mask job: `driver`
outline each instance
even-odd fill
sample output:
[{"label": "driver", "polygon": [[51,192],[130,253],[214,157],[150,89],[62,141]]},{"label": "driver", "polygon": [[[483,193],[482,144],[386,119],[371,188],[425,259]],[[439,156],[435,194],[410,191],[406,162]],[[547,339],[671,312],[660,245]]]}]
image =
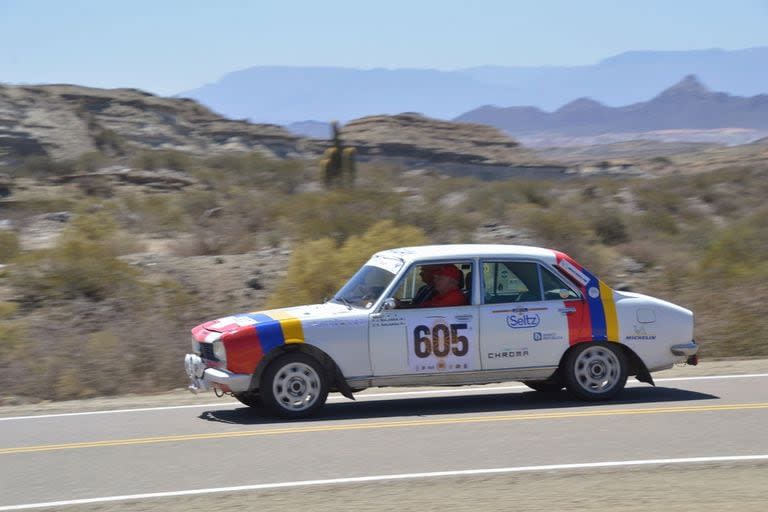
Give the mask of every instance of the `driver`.
[{"label": "driver", "polygon": [[426,301],[430,299],[435,295],[434,280],[434,272],[442,266],[440,265],[422,265],[419,272],[420,277],[424,285],[420,287],[413,299],[412,304],[414,306],[420,306]]},{"label": "driver", "polygon": [[454,264],[445,264],[436,269],[433,273],[434,281],[435,295],[428,300],[420,304],[419,307],[433,307],[456,306],[467,305],[467,300],[459,286],[462,276],[462,272]]}]

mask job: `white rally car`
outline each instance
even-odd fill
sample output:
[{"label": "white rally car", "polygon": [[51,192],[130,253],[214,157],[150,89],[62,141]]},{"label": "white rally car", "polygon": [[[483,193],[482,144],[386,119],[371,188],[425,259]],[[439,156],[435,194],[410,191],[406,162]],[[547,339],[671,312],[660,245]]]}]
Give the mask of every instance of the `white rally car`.
[{"label": "white rally car", "polygon": [[[392,249],[375,254],[330,301],[320,304],[240,314],[206,322],[192,329],[194,353],[186,355],[185,364],[193,391],[212,389],[231,394],[247,406],[265,406],[277,415],[292,418],[310,415],[323,405],[329,391],[338,391],[348,397],[368,387],[478,384],[515,380],[539,391],[558,391],[564,388],[584,400],[609,400],[622,390],[629,375],[653,385],[650,373],[684,362],[695,365],[698,346],[693,339],[694,313],[679,306],[641,294],[615,291],[565,254],[553,250],[523,246],[493,245],[444,245]],[[448,279],[425,277],[439,268]],[[438,281],[451,281],[436,292]],[[443,293],[446,286],[452,288],[452,295]]]}]

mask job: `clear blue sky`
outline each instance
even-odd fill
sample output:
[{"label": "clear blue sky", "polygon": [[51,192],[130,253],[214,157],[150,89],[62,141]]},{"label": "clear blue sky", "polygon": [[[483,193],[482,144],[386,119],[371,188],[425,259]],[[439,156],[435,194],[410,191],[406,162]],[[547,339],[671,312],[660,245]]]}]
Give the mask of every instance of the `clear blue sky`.
[{"label": "clear blue sky", "polygon": [[363,68],[384,67],[453,69],[481,65],[586,65],[628,50],[682,50],[712,48],[736,49],[768,45],[768,0],[528,0],[524,1],[394,0],[360,1],[322,0],[267,1],[159,0],[0,0],[0,83],[74,83],[99,87],[136,87],[160,94],[171,94],[218,80],[224,73],[257,65],[325,65]]}]

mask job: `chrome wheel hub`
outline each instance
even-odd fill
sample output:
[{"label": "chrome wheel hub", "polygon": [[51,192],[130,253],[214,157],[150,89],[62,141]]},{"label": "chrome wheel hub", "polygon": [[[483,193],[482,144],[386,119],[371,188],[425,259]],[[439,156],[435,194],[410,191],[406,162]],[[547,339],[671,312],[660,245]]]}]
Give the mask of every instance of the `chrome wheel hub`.
[{"label": "chrome wheel hub", "polygon": [[621,368],[619,360],[615,353],[608,348],[601,346],[591,346],[580,353],[575,362],[575,375],[579,384],[585,389],[593,393],[603,393],[609,391],[619,382],[621,374]]},{"label": "chrome wheel hub", "polygon": [[287,410],[296,411],[303,411],[310,407],[317,401],[320,391],[320,377],[312,366],[298,362],[288,364],[281,368],[275,375],[273,382],[273,392],[278,404]]}]

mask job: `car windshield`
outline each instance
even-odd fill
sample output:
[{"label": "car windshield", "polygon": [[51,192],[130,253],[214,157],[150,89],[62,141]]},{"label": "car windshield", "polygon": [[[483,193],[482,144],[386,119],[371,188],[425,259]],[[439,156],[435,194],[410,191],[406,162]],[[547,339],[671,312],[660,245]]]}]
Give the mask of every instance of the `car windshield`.
[{"label": "car windshield", "polygon": [[372,306],[395,277],[395,273],[373,265],[364,265],[336,294],[332,300],[336,302],[344,304],[350,307],[364,308],[367,309]]}]

